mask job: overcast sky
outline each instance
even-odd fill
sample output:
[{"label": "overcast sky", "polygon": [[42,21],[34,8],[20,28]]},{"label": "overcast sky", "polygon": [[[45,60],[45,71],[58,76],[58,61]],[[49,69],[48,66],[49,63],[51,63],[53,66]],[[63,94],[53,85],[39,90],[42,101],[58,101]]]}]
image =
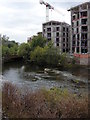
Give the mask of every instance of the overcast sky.
[{"label": "overcast sky", "polygon": [[[0,34],[2,35],[6,35],[11,39],[9,40],[14,40],[20,43],[25,42],[27,41],[27,37],[29,37],[37,34],[37,32],[41,32],[42,30],[42,23],[46,22],[46,7],[43,5],[39,4],[39,0],[0,0]],[[53,20],[62,21],[66,22],[70,24],[70,12],[67,12],[67,9],[71,8],[71,7],[79,4],[80,3],[85,2],[90,0],[73,0],[73,3],[72,0],[44,0],[44,1],[49,3],[59,11],[60,12],[54,11],[49,10],[49,20]],[[65,15],[63,16],[62,17],[62,12]]]}]

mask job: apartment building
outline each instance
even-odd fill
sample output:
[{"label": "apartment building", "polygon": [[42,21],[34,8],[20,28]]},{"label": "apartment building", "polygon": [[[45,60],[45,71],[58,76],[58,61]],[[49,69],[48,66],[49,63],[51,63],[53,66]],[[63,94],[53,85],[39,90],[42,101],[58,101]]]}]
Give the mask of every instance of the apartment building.
[{"label": "apartment building", "polygon": [[67,11],[71,11],[71,53],[76,53],[83,54],[90,53],[90,2],[86,2],[84,3],[79,5],[71,8]]},{"label": "apartment building", "polygon": [[59,47],[61,52],[69,52],[70,50],[70,25],[64,22],[54,21],[48,21],[50,22],[43,23],[42,28],[42,32],[43,30],[42,34],[44,38],[45,37],[49,40],[47,41],[51,41],[51,39],[54,44],[54,46]]},{"label": "apartment building", "polygon": [[71,42],[71,46],[70,50],[72,54],[73,52],[73,54],[80,63],[82,65],[90,65],[90,2],[87,2],[83,3],[74,7],[71,8],[67,11],[71,11],[71,40],[70,44]]}]

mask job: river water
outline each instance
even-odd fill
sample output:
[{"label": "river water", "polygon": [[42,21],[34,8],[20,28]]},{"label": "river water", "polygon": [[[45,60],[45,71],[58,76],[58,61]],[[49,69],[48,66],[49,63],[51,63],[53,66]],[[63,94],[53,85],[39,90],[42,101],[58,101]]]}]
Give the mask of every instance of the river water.
[{"label": "river water", "polygon": [[25,92],[25,90],[29,90],[34,91],[43,88],[51,89],[49,88],[57,87],[63,89],[63,88],[75,93],[84,93],[88,92],[88,72],[90,68],[78,68],[71,70],[62,70],[55,68],[54,69],[50,68],[44,68],[28,64],[25,64],[21,62],[11,62],[13,63],[8,63],[3,65],[2,78],[2,80],[3,82],[8,81],[18,86],[21,90]]}]

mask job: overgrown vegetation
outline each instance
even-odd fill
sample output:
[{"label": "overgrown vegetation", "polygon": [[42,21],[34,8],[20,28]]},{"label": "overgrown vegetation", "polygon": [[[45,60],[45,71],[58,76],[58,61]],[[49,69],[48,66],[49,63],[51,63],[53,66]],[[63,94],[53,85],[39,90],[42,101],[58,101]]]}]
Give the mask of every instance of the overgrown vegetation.
[{"label": "overgrown vegetation", "polygon": [[20,91],[16,86],[11,84],[12,83],[4,83],[2,91],[2,100],[3,112],[10,118],[87,118],[88,116],[88,98],[87,96],[83,96],[79,98],[77,95],[74,95],[70,93],[66,90],[62,90],[60,89],[54,88],[50,90],[43,89],[32,93],[28,91],[27,92],[27,93],[23,95]]},{"label": "overgrown vegetation", "polygon": [[41,36],[43,35],[39,35],[34,37],[33,37],[32,41],[29,43],[23,43],[19,45],[14,41],[9,41],[9,38],[5,36],[2,37],[2,55],[3,57],[7,57],[11,56],[16,55],[19,57],[23,57],[24,59],[24,60],[28,61],[33,62],[38,65],[42,65],[46,66],[46,65],[50,66],[54,66],[56,67],[58,66],[71,68],[70,67],[75,64],[75,60],[68,57],[67,58],[67,54],[66,53],[62,53],[61,55],[60,50],[60,49],[56,47],[54,47],[53,43],[51,41],[49,42],[48,43],[46,39]]},{"label": "overgrown vegetation", "polygon": [[23,43],[19,46],[17,54],[25,59],[29,59],[30,53],[30,45],[26,43]]},{"label": "overgrown vegetation", "polygon": [[38,46],[38,47],[35,48],[33,52],[32,50],[30,57],[30,60],[35,62],[40,65],[51,65],[55,66],[53,65],[57,66],[60,58],[59,50],[56,48],[52,46],[48,46],[51,44],[49,43],[48,45],[43,48]]},{"label": "overgrown vegetation", "polygon": [[8,57],[12,55],[17,55],[18,47],[18,43],[17,43],[14,41],[9,41],[9,38],[4,35],[1,37],[2,45],[2,56],[4,57],[8,56]]}]

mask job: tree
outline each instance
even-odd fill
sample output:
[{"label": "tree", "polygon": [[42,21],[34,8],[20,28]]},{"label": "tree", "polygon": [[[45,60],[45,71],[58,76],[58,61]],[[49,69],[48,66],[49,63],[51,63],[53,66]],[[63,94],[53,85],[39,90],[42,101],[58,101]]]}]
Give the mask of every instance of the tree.
[{"label": "tree", "polygon": [[46,61],[48,65],[52,65],[55,66],[53,65],[57,66],[58,64],[58,62],[60,58],[59,50],[53,46],[52,47],[48,47],[46,54]]},{"label": "tree", "polygon": [[28,59],[30,55],[30,48],[29,44],[25,43],[23,43],[19,46],[18,51],[18,55],[24,57],[22,58]]},{"label": "tree", "polygon": [[65,66],[67,65],[67,60],[68,62],[67,58],[66,53],[62,53],[60,56],[59,64],[64,67]]},{"label": "tree", "polygon": [[33,61],[34,61],[40,65],[41,63],[41,65],[44,64],[45,60],[44,59],[44,48],[40,47],[41,46],[37,46],[34,50],[34,51],[31,52],[30,56],[30,60]]},{"label": "tree", "polygon": [[2,55],[3,57],[6,56],[10,55],[10,52],[8,47],[6,46],[2,46]]},{"label": "tree", "polygon": [[32,50],[30,57],[30,60],[35,62],[40,65],[43,65],[41,64],[45,65],[49,65],[53,66],[56,65],[54,66],[58,65],[58,63],[60,56],[59,52],[58,52],[57,48],[53,47],[46,46],[43,48],[42,48],[38,46],[38,47],[35,48],[33,52]]},{"label": "tree", "polygon": [[43,35],[40,35],[36,36],[33,38],[31,44],[30,42],[31,50],[34,50],[37,46],[44,47],[46,44],[46,39],[41,36]]}]

